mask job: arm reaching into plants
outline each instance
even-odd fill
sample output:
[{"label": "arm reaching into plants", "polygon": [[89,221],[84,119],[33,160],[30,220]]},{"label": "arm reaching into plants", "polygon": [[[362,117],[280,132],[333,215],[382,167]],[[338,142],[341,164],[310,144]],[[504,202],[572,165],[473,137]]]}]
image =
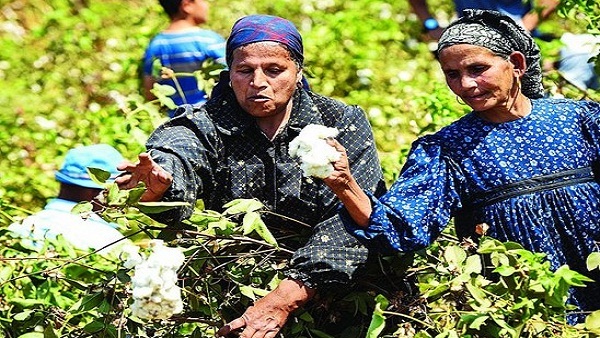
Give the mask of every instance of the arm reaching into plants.
[{"label": "arm reaching into plants", "polygon": [[139,182],[143,182],[147,189],[140,201],[156,201],[160,200],[171,184],[173,180],[172,175],[166,171],[152,159],[149,153],[142,153],[138,155],[139,161],[135,164],[128,161],[122,163],[116,168],[126,172],[114,180],[121,189],[130,189],[136,187]]},{"label": "arm reaching into plants", "polygon": [[303,305],[314,296],[316,290],[306,287],[302,282],[287,278],[283,280],[276,289],[254,303],[254,305],[248,308],[242,316],[230,322],[217,331],[217,337],[227,337],[230,333],[239,330],[243,330],[239,337],[248,338],[275,338],[286,322],[292,312]]},{"label": "arm reaching into plants", "polygon": [[350,215],[357,224],[362,227],[367,227],[372,209],[370,199],[359,185],[351,174],[346,149],[337,141],[332,139],[327,142],[342,154],[337,161],[333,162],[333,172],[323,180],[342,202]]}]

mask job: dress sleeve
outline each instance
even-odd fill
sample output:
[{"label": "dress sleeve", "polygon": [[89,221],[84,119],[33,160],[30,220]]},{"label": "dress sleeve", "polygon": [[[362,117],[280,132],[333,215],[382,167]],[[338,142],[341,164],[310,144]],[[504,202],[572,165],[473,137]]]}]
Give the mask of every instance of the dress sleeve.
[{"label": "dress sleeve", "polygon": [[597,165],[600,167],[600,103],[592,101],[585,101],[581,103],[584,115],[584,124],[583,126],[584,130],[587,134],[586,136],[590,139],[590,143],[595,147],[595,153]]},{"label": "dress sleeve", "polygon": [[364,229],[351,223],[347,223],[349,230],[358,238],[385,251],[391,249],[396,251],[407,252],[418,250],[426,247],[432,243],[446,227],[454,212],[460,208],[460,189],[463,179],[460,171],[451,159],[443,155],[442,147],[426,137],[415,142],[399,177],[386,194],[379,199],[371,196],[373,210],[370,219],[368,228]]},{"label": "dress sleeve", "polygon": [[[292,278],[301,280],[308,286],[321,290],[350,284],[366,264],[369,252],[367,248],[346,230],[340,216],[337,212],[340,206],[339,200],[331,192],[331,201],[324,204],[332,206],[334,212],[317,224],[307,244],[295,252],[291,260],[287,275]],[[364,111],[356,106],[346,106],[343,115],[336,121],[335,126],[340,132],[336,140],[345,146],[353,173],[361,187],[372,194],[379,196],[386,192],[381,168],[372,132]]]},{"label": "dress sleeve", "polygon": [[213,190],[212,184],[216,183],[215,172],[218,167],[218,155],[221,151],[222,144],[217,134],[215,126],[205,113],[203,108],[195,109],[189,104],[178,108],[182,112],[175,118],[171,119],[156,129],[150,137],[146,145],[151,156],[159,165],[173,175],[173,183],[163,196],[162,201],[182,201],[190,203],[188,207],[177,208],[158,214],[151,215],[157,220],[168,225],[176,227],[181,221],[189,217],[192,213],[197,199],[205,198],[204,194]]}]

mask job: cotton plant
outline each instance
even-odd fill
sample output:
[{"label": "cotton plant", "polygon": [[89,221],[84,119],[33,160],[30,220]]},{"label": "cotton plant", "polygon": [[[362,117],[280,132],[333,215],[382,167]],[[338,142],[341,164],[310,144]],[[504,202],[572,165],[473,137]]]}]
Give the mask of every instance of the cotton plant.
[{"label": "cotton plant", "polygon": [[131,245],[123,248],[121,257],[124,261],[124,267],[133,269],[133,275],[131,279],[131,293],[134,301],[130,308],[134,316],[143,319],[166,319],[177,313],[181,313],[183,309],[183,302],[181,298],[181,291],[177,283],[177,272],[186,258],[179,248],[166,247],[161,240],[154,240],[150,242],[151,250],[149,255],[140,252],[139,247]]},{"label": "cotton plant", "polygon": [[289,145],[289,155],[293,157],[298,157],[301,161],[301,168],[303,175],[307,177],[311,176],[321,178],[327,177],[334,171],[332,162],[337,161],[341,155],[335,148],[327,143],[327,139],[336,137],[339,131],[335,128],[327,127],[322,125],[310,124],[303,128],[297,137],[292,140]]}]

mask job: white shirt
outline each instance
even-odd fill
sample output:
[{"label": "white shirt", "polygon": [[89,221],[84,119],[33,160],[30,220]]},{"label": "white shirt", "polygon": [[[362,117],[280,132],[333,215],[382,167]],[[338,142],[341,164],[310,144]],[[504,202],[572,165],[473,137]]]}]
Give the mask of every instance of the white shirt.
[{"label": "white shirt", "polygon": [[[43,210],[26,218],[20,223],[14,223],[9,226],[8,229],[23,238],[22,244],[36,250],[42,249],[45,239],[54,239],[60,234],[75,247],[85,250],[92,249],[96,250],[108,245],[110,246],[102,251],[103,254],[110,252],[126,243],[130,243],[116,228],[116,224],[106,222],[97,215],[93,214],[84,220],[80,215],[71,213],[72,208],[78,203],[58,198],[50,200]],[[116,242],[114,245],[109,244]]]}]

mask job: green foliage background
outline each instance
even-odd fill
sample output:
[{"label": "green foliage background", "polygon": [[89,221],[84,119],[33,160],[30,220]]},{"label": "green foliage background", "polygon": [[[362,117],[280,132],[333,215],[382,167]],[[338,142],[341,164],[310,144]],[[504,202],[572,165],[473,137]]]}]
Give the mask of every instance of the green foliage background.
[{"label": "green foliage background", "polygon": [[[113,145],[132,161],[141,150],[148,135],[165,117],[157,105],[144,102],[140,94],[139,70],[141,57],[151,37],[166,26],[167,19],[157,1],[77,0],[0,0],[0,235],[4,226],[24,215],[42,208],[47,199],[55,196],[58,188],[53,176],[67,150],[77,145],[103,142]],[[313,90],[365,108],[372,124],[387,181],[391,183],[399,170],[410,143],[419,135],[434,131],[466,112],[447,88],[427,42],[423,40],[421,25],[410,9],[407,1],[358,0],[354,1],[328,0],[247,1],[243,0],[212,1],[210,20],[206,26],[225,36],[236,19],[246,14],[263,13],[283,16],[296,23],[304,38],[307,74]],[[561,13],[542,25],[542,30],[560,35],[563,30],[598,33],[599,6],[596,1],[563,1]],[[552,92],[575,98],[600,98],[597,92],[583,93],[565,83],[555,71],[546,73],[545,84]],[[24,281],[22,287],[43,286],[35,291],[40,298],[55,298],[61,303],[63,292],[44,277],[37,281]],[[451,0],[429,1],[440,21],[449,20],[454,15]],[[560,47],[558,41],[540,42],[545,60],[553,62]],[[92,257],[89,263],[100,268],[107,264],[112,269],[116,265]],[[92,298],[86,309],[99,305],[101,312],[109,306]],[[29,266],[33,271],[46,269],[52,260]],[[103,280],[85,268],[77,273],[88,274],[89,280]]]},{"label": "green foliage background", "polygon": [[[157,1],[35,0],[3,1],[1,2],[0,55],[0,166],[3,170],[0,198],[5,202],[33,210],[39,209],[56,190],[53,173],[68,149],[76,145],[103,142],[113,144],[131,160],[142,149],[145,138],[159,120],[155,106],[149,105],[132,115],[120,110],[113,97],[118,94],[128,97],[132,106],[142,105],[139,88],[139,63],[149,39],[166,25],[167,19]],[[304,37],[307,73],[313,90],[364,107],[371,121],[389,182],[399,170],[403,152],[418,134],[434,130],[465,112],[446,87],[427,43],[423,43],[420,23],[412,13],[407,2],[315,0],[305,1],[229,1],[211,2],[211,15],[207,26],[226,37],[235,19],[247,14],[262,13],[284,16],[296,23]],[[564,19],[556,15],[543,29],[559,34],[565,26],[572,30],[585,31],[586,20]],[[438,17],[449,20],[454,12],[450,1],[431,1]],[[594,2],[570,1],[571,13],[582,13],[581,8],[598,8]],[[548,60],[553,60],[557,51],[557,43],[543,45]],[[550,73],[549,88],[559,83]]]}]

